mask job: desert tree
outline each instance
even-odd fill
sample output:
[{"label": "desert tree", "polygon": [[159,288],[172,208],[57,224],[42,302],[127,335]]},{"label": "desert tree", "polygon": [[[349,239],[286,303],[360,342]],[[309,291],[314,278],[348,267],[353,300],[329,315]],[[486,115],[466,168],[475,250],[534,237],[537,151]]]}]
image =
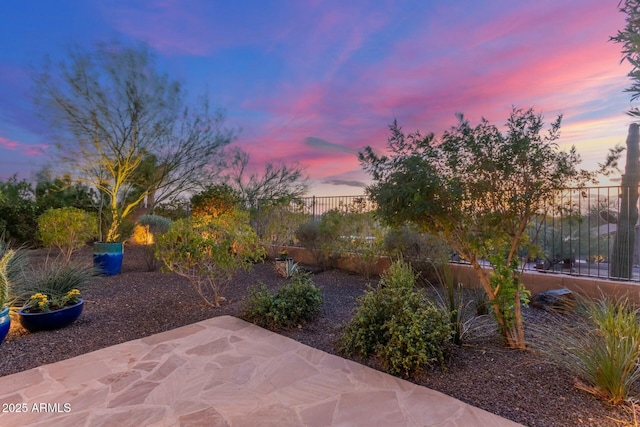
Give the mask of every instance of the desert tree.
[{"label": "desert tree", "polygon": [[303,168],[296,164],[266,162],[262,171],[251,172],[249,168],[250,154],[238,147],[236,147],[228,152],[228,160],[225,178],[227,184],[237,192],[249,208],[256,208],[260,201],[269,201],[273,202],[286,201],[303,196],[308,191],[308,178],[304,173]]},{"label": "desert tree", "polygon": [[495,318],[507,346],[514,348],[525,348],[520,302],[528,296],[521,280],[519,252],[530,245],[528,227],[532,218],[553,206],[555,196],[569,185],[582,186],[595,176],[577,167],[581,159],[574,148],[562,152],[557,144],[561,121],[560,115],[545,132],[542,117],[531,109],[523,110],[514,108],[506,124],[504,133],[484,119],[474,128],[460,113],[458,123],[438,138],[431,134],[423,135],[417,132],[406,135],[395,120],[390,127],[391,134],[388,140],[388,154],[376,154],[370,146],[359,154],[360,162],[375,182],[366,190],[378,206],[378,215],[392,227],[414,222],[423,231],[442,238],[454,250],[470,263],[490,300]]},{"label": "desert tree", "polygon": [[187,106],[187,95],[179,83],[158,69],[154,56],[146,46],[127,46],[117,43],[98,44],[92,51],[76,47],[69,50],[68,58],[56,63],[49,60],[34,73],[35,90],[34,98],[41,114],[49,122],[56,141],[56,157],[67,172],[98,189],[101,197],[102,214],[106,217],[107,230],[102,237],[107,241],[117,241],[122,238],[122,226],[137,207],[152,194],[154,203],[171,200],[181,193],[201,188],[203,184],[213,181],[222,148],[233,139],[233,133],[223,127],[224,117],[220,111],[211,112],[206,96]]},{"label": "desert tree", "polygon": [[[640,98],[640,0],[621,0],[618,6],[620,11],[626,15],[626,23],[625,28],[619,31],[611,40],[622,45],[622,58],[621,62],[628,62],[632,67],[628,75],[632,82],[631,86],[625,89],[625,92],[631,93],[631,102]],[[633,117],[640,117],[640,110],[636,107],[632,107],[627,113]]]}]

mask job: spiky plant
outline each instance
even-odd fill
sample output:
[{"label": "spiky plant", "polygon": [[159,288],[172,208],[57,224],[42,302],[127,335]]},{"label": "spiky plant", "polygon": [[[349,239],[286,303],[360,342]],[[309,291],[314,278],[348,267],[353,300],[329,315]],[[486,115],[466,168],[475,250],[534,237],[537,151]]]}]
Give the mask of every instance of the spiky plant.
[{"label": "spiky plant", "polygon": [[71,291],[75,289],[82,291],[85,287],[95,276],[96,272],[93,266],[88,266],[69,264],[62,262],[46,262],[44,265],[32,268],[25,273],[25,280],[20,281],[15,289],[16,299],[14,304],[18,306],[27,304],[33,295],[39,293],[47,296],[49,300],[56,301],[60,300]]},{"label": "spiky plant", "polygon": [[600,301],[581,300],[580,316],[566,317],[562,315],[550,315],[545,327],[541,325],[531,329],[533,347],[543,351],[550,359],[576,375],[580,380],[578,387],[601,397],[614,404],[623,403],[629,398],[634,386],[640,378],[640,326],[638,320],[640,309],[634,306],[626,299],[613,300],[603,297]]},{"label": "spiky plant", "polygon": [[26,253],[21,249],[11,249],[3,237],[0,237],[0,309],[4,308],[7,304],[10,296],[23,274],[27,262]]}]

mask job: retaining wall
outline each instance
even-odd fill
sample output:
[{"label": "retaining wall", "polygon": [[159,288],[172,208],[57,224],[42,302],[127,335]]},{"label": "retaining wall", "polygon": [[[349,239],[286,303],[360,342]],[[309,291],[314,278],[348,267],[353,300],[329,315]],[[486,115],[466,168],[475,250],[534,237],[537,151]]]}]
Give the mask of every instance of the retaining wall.
[{"label": "retaining wall", "polygon": [[[560,273],[550,273],[533,271],[523,273],[522,279],[527,289],[534,294],[553,289],[567,288],[573,292],[579,293],[590,298],[599,298],[604,294],[611,297],[628,297],[631,302],[640,304],[640,284],[629,282],[614,281]],[[470,265],[451,263],[455,283],[460,283],[467,287],[482,287],[473,269]],[[316,259],[311,251],[301,247],[284,247],[288,254],[297,262],[310,265],[317,265]],[[336,267],[349,271],[358,272],[358,264],[352,257],[344,256],[336,261]],[[388,268],[391,262],[388,257],[382,257],[371,267],[370,274],[378,275]]]}]

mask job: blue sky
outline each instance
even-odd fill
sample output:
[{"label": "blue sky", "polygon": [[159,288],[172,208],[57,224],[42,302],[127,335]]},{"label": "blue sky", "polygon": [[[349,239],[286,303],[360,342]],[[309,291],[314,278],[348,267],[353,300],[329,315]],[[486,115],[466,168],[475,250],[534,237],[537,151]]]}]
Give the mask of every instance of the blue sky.
[{"label": "blue sky", "polygon": [[40,65],[46,54],[54,60],[63,59],[69,44],[90,48],[95,42],[117,40],[126,43],[147,43],[159,58],[159,66],[182,83],[192,97],[207,92],[213,105],[226,109],[227,125],[242,130],[235,144],[250,152],[253,166],[257,168],[266,161],[299,162],[311,178],[312,195],[360,194],[368,178],[361,170],[355,154],[364,146],[384,147],[389,123],[396,117],[405,130],[440,133],[456,123],[455,112],[461,112],[475,124],[482,116],[497,124],[504,123],[513,107],[533,107],[550,122],[559,114],[563,114],[561,145],[576,145],[586,168],[594,168],[611,146],[624,142],[630,118],[624,113],[630,106],[627,88],[629,65],[620,63],[620,46],[608,40],[624,25],[624,15],[617,10],[617,1],[589,0],[557,0],[361,1],[250,1],[164,0],[160,1],[90,0],[23,1],[7,0],[0,3],[0,180],[17,173],[26,179],[50,159],[51,147],[46,127],[35,115],[28,67]]}]

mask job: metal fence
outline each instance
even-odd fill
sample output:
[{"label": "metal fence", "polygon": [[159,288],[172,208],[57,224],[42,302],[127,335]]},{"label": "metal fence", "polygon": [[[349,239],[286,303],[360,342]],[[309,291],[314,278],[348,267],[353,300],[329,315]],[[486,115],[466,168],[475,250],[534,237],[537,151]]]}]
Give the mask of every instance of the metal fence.
[{"label": "metal fence", "polygon": [[[525,267],[541,271],[604,278],[610,278],[640,281],[638,266],[637,188],[632,191],[625,191],[620,187],[591,187],[579,189],[566,189],[553,201],[544,214],[536,216],[530,224],[530,238],[540,251],[536,259],[528,259]],[[620,259],[628,258],[631,265],[630,274],[622,274],[612,266],[612,261],[616,264],[615,255]],[[632,209],[627,209],[629,204],[636,206],[635,217]],[[635,239],[635,244],[629,246]]]},{"label": "metal fence", "polygon": [[[549,273],[640,281],[638,219],[637,212],[638,188],[624,189],[618,186],[568,189],[557,196],[544,211],[534,217],[529,225],[528,238],[537,248],[536,254],[521,253],[524,268]],[[295,230],[302,224],[309,221],[320,221],[322,215],[331,210],[345,214],[375,211],[375,204],[365,196],[337,196],[319,197],[311,196],[292,200],[284,204],[275,204],[270,201],[259,202],[254,224],[260,236],[273,235],[282,240],[277,244],[294,243]],[[631,263],[630,272],[621,274],[612,264],[615,253],[621,259],[628,258]]]}]

